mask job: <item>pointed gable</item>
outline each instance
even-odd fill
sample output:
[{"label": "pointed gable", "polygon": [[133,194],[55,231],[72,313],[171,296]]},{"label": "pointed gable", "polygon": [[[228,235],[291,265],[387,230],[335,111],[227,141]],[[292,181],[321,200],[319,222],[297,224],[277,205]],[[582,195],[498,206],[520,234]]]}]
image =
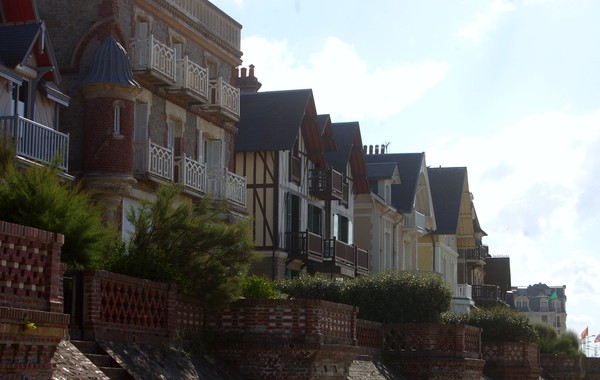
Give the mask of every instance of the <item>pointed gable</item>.
[{"label": "pointed gable", "polygon": [[436,218],[436,234],[457,234],[461,204],[465,187],[465,181],[467,177],[467,171],[466,167],[455,167],[451,168],[428,168],[428,173],[432,199]]},{"label": "pointed gable", "polygon": [[364,153],[362,149],[362,140],[360,130],[359,122],[347,122],[343,123],[332,123],[333,133],[337,150],[334,152],[327,152],[326,155],[327,162],[331,164],[334,169],[339,172],[344,172],[348,164],[350,164],[353,180],[353,192],[358,194],[365,193],[369,191]]},{"label": "pointed gable", "polygon": [[238,131],[235,141],[235,152],[283,151],[292,149],[299,132],[302,132],[309,157],[313,161],[324,166],[324,159],[321,141],[321,134],[317,125],[317,115],[312,90],[308,89],[300,90],[276,91],[269,92],[243,93],[240,97],[240,119],[236,124]]},{"label": "pointed gable", "polygon": [[317,116],[317,125],[321,134],[321,138],[325,152],[329,152],[336,151],[337,149],[335,139],[333,133],[333,129],[331,119],[329,114],[323,114]]},{"label": "pointed gable", "polygon": [[401,212],[406,213],[411,213],[415,204],[421,169],[424,164],[424,153],[407,153],[389,154],[384,154],[366,155],[366,164],[391,162],[396,163],[400,176],[401,184],[392,185],[392,205]]}]

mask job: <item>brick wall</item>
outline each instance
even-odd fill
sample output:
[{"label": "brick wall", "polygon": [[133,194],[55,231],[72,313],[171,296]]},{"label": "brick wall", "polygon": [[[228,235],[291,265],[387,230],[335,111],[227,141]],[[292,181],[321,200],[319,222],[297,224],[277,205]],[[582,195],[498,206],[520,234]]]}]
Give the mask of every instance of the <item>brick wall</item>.
[{"label": "brick wall", "polygon": [[482,344],[482,357],[486,362],[484,368],[484,373],[495,379],[530,379],[534,380],[539,379],[542,372],[539,349],[537,345],[532,343],[494,342]]},{"label": "brick wall", "polygon": [[554,378],[559,379],[569,380],[584,379],[584,369],[583,365],[584,357],[580,356],[563,355],[541,354],[540,359],[544,375],[549,374]]},{"label": "brick wall", "polygon": [[60,259],[61,249],[64,242],[63,235],[37,229],[0,221],[0,306],[12,307],[52,312],[62,312],[62,293],[59,288],[62,278]]},{"label": "brick wall", "polygon": [[62,290],[62,268],[60,262],[61,247],[64,241],[63,235],[5,222],[0,222],[0,369],[3,379],[50,379],[52,371],[51,359],[68,326],[69,316],[61,313],[63,309]]},{"label": "brick wall", "polygon": [[82,315],[77,322],[77,326],[71,326],[72,330],[81,329],[81,331],[75,331],[71,334],[87,340],[109,340],[117,342],[131,342],[157,344],[166,342],[180,332],[199,333],[204,325],[204,308],[200,302],[192,298],[177,294],[177,287],[172,284],[157,282],[99,270],[84,270],[84,271],[68,273],[70,277],[82,283],[73,286],[82,290],[82,297],[73,297],[75,303],[69,307],[74,310],[82,309]]}]

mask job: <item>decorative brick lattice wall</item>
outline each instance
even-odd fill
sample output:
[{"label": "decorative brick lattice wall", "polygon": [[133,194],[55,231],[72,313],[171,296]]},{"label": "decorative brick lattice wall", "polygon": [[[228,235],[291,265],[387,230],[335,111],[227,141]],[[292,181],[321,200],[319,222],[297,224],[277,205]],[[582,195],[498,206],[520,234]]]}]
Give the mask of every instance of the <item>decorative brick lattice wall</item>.
[{"label": "decorative brick lattice wall", "polygon": [[580,356],[561,355],[541,354],[540,357],[541,365],[543,369],[543,374],[549,374],[555,378],[560,379],[571,380],[584,379],[584,358]]},{"label": "decorative brick lattice wall", "polygon": [[0,221],[0,306],[4,306],[54,312],[62,312],[62,294],[59,289],[62,278],[60,259],[61,249],[64,240],[63,235],[37,229]]},{"label": "decorative brick lattice wall", "polygon": [[484,373],[494,378],[502,379],[506,378],[525,379],[538,379],[542,373],[542,369],[540,363],[540,353],[537,345],[532,343],[492,342],[482,344],[482,356],[486,363],[484,369]]},{"label": "decorative brick lattice wall", "polygon": [[358,319],[357,322],[357,336],[360,353],[364,355],[372,355],[376,356],[380,355],[383,347],[383,326],[381,323]]},{"label": "decorative brick lattice wall", "polygon": [[62,271],[60,261],[61,249],[64,239],[62,235],[33,228],[0,221],[0,372],[2,379],[50,379],[52,372],[51,359],[65,332],[70,317],[62,313],[63,304],[62,293]]},{"label": "decorative brick lattice wall", "polygon": [[82,334],[84,339],[96,340],[100,339],[118,342],[132,342],[153,344],[166,342],[181,332],[199,333],[204,325],[204,309],[201,303],[195,299],[177,294],[177,287],[173,284],[161,283],[109,272],[96,270],[86,270],[81,272],[83,284],[83,299]]}]

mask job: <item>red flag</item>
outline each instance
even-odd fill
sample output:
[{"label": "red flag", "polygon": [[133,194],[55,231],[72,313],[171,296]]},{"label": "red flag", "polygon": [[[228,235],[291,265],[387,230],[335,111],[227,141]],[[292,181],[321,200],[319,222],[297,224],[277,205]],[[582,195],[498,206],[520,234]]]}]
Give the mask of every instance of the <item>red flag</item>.
[{"label": "red flag", "polygon": [[600,334],[599,334],[597,335],[596,336],[596,337],[594,341],[594,343],[600,343]]},{"label": "red flag", "polygon": [[588,335],[588,328],[587,326],[585,330],[583,330],[583,332],[581,334],[581,340],[585,339]]}]

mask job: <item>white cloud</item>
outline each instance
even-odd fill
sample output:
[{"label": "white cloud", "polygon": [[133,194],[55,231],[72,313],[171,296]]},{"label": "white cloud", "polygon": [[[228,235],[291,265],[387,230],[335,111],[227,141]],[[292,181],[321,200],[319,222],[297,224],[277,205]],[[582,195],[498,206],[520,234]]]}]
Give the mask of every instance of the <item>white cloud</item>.
[{"label": "white cloud", "polygon": [[459,29],[458,34],[461,37],[470,40],[477,43],[485,33],[494,29],[498,21],[503,14],[510,12],[516,9],[515,5],[504,0],[494,0],[487,9],[483,12],[478,13],[474,21],[471,23]]},{"label": "white cloud", "polygon": [[259,81],[263,84],[262,91],[307,88],[313,88],[318,112],[331,114],[337,121],[358,120],[368,117],[378,120],[389,118],[416,101],[445,78],[449,68],[448,63],[431,60],[426,60],[422,62],[372,70],[351,45],[335,37],[328,37],[320,50],[310,54],[306,64],[300,64],[290,50],[286,41],[273,41],[257,36],[244,38],[242,44],[246,53],[244,57],[245,65],[254,64]]}]

